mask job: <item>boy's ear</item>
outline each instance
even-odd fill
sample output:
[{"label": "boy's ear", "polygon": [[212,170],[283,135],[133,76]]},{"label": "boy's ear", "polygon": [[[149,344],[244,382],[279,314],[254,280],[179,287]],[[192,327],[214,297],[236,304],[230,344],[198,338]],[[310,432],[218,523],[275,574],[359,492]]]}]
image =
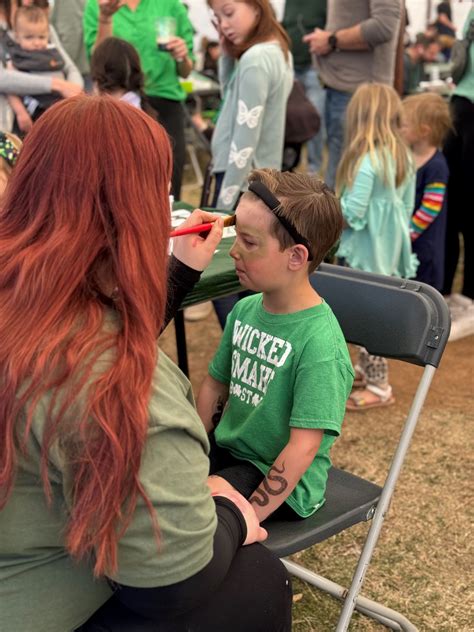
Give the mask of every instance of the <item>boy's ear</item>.
[{"label": "boy's ear", "polygon": [[289,269],[295,271],[300,269],[308,263],[308,250],[303,244],[297,244],[292,246],[290,250],[289,265]]}]

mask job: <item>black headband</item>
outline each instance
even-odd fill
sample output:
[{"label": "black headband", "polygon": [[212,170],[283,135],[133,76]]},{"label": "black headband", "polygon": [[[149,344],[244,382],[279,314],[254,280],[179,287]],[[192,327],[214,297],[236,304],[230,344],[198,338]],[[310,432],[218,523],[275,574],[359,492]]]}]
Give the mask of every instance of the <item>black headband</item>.
[{"label": "black headband", "polygon": [[280,213],[281,205],[280,201],[273,194],[261,181],[253,181],[249,183],[248,190],[253,193],[262,200],[265,204],[273,213],[297,244],[304,245],[308,251],[308,260],[312,260],[313,257],[310,245],[307,239],[301,235],[294,225],[285,217]]}]

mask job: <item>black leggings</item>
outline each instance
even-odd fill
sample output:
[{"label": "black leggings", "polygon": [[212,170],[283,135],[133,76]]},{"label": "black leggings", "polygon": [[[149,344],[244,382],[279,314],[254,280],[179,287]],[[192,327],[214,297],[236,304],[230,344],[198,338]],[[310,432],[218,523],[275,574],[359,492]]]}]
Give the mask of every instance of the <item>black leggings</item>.
[{"label": "black leggings", "polygon": [[472,201],[472,182],[474,159],[474,103],[466,98],[458,96],[453,96],[451,101],[454,129],[445,143],[444,152],[450,171],[447,196],[447,218],[445,264],[445,272],[443,294],[450,294],[460,254],[459,235],[462,234],[464,242],[464,276],[461,290],[462,294],[474,300],[474,217],[471,209]]},{"label": "black leggings", "polygon": [[184,125],[185,127],[183,105],[181,102],[154,96],[147,95],[148,102],[156,111],[158,115],[158,120],[165,129],[170,137],[173,151],[173,169],[171,193],[173,194],[176,200],[180,200],[181,185],[185,159],[185,144]]},{"label": "black leggings", "polygon": [[243,516],[232,502],[222,497],[214,497],[218,522],[214,538],[212,559],[203,569],[188,579],[167,586],[146,588],[140,588],[112,583],[116,592],[77,632],[219,632],[223,630],[257,632],[291,632],[291,583],[285,568],[279,559],[261,544],[241,547],[246,535],[246,526]]},{"label": "black leggings", "polygon": [[255,632],[291,632],[291,584],[284,567],[267,548],[259,544],[253,544],[239,549],[224,581],[202,606],[178,618],[168,618],[162,623],[154,622],[134,613],[120,602],[115,595],[81,628],[81,632]]}]

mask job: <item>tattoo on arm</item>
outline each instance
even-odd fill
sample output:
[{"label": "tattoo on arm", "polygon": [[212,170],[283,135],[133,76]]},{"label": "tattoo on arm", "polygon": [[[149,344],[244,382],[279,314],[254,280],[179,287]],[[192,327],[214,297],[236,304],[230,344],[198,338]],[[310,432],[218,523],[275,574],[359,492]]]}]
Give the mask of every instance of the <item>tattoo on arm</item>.
[{"label": "tattoo on arm", "polygon": [[215,428],[218,424],[222,416],[224,408],[225,403],[222,397],[220,396],[219,396],[216,402],[214,411],[211,418],[212,423]]},{"label": "tattoo on arm", "polygon": [[[249,503],[254,503],[262,507],[267,505],[270,501],[270,496],[277,496],[283,493],[288,488],[288,481],[282,476],[274,475],[277,474],[284,474],[285,470],[285,463],[283,462],[280,470],[276,465],[273,465],[259,487],[249,499]],[[276,481],[279,485],[274,488],[270,487],[269,481]]]}]

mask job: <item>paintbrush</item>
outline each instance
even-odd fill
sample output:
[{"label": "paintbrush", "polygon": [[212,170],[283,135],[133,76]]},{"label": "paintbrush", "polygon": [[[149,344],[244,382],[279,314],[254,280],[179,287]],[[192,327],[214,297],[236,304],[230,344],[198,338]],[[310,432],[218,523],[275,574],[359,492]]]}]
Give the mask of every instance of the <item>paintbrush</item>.
[{"label": "paintbrush", "polygon": [[[214,222],[207,222],[209,223],[204,223],[193,226],[182,228],[178,228],[174,230],[170,233],[170,238],[172,238],[184,235],[196,233],[206,233],[210,231],[212,227]],[[236,217],[234,213],[224,219],[224,227],[234,226],[236,222]]]}]

